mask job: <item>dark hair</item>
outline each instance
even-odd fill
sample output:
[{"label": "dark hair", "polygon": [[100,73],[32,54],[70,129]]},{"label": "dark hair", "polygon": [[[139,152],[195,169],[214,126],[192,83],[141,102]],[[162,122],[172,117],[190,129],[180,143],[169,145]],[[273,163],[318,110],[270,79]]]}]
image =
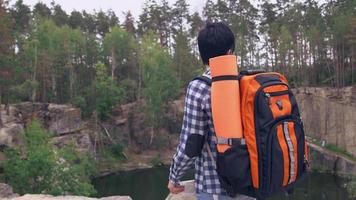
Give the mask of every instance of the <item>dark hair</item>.
[{"label": "dark hair", "polygon": [[233,52],[235,48],[235,38],[233,33],[229,27],[223,23],[219,22],[220,23],[213,23],[207,22],[204,28],[199,32],[198,39],[198,43],[200,55],[204,64],[209,64],[209,59],[217,56],[226,55],[230,48]]}]

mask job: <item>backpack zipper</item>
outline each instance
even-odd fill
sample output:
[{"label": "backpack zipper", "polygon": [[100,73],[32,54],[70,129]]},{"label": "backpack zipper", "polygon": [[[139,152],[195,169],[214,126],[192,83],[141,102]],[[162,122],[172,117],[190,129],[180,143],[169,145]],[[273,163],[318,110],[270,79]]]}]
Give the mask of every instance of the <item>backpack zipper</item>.
[{"label": "backpack zipper", "polygon": [[[255,99],[259,96],[261,91],[263,91],[263,89],[269,86],[276,85],[284,85],[288,87],[289,89],[289,86],[285,83],[281,81],[272,81],[265,83],[260,86],[260,87],[256,92]],[[264,182],[263,181],[261,177],[263,176],[262,171],[262,166],[259,165],[258,167],[259,181],[259,186],[263,188],[265,186],[261,184]],[[261,159],[261,151],[258,147],[257,149],[258,159],[258,163],[262,163]],[[256,116],[256,113],[258,109],[258,105],[256,100],[255,100],[254,104],[255,104],[254,116]],[[257,130],[255,130],[256,132],[255,136],[256,138],[256,142],[260,142],[260,138],[258,134],[257,135]],[[257,127],[255,121],[255,128]]]},{"label": "backpack zipper", "polygon": [[285,90],[283,91],[273,92],[269,92],[268,94],[268,92],[264,94],[265,97],[268,103],[268,105],[271,105],[270,98],[276,96],[280,96],[285,95],[290,93],[290,92],[289,90]]}]

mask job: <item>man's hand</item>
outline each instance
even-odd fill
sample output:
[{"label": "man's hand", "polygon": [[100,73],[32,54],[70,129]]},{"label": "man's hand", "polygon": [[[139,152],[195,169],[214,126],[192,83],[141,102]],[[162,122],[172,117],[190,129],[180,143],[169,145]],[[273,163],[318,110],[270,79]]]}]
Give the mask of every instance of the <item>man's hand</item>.
[{"label": "man's hand", "polygon": [[183,185],[175,184],[173,182],[169,181],[168,184],[168,186],[167,186],[170,192],[174,194],[177,194],[183,192],[185,188]]}]

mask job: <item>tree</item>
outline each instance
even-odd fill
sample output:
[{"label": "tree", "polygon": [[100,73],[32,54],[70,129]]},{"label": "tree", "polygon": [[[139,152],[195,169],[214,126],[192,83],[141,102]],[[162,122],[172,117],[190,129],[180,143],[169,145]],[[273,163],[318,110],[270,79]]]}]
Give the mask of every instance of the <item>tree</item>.
[{"label": "tree", "polygon": [[78,11],[74,11],[76,10],[72,11],[70,17],[69,15],[68,23],[70,27],[74,29],[79,28],[85,27],[83,25],[83,20],[84,22],[82,14]]},{"label": "tree", "polygon": [[107,73],[107,70],[104,64],[99,62],[96,66],[96,78],[94,84],[95,82],[95,94],[94,94],[96,98],[95,100],[96,110],[99,116],[99,118],[103,120],[108,118],[110,116],[109,113],[112,107],[113,106],[118,104],[122,98],[123,94],[123,89],[117,86],[114,79]]},{"label": "tree", "polygon": [[[7,95],[9,85],[10,85],[12,81],[11,76],[14,76],[12,68],[13,70],[12,64],[13,66],[14,50],[14,40],[12,32],[13,25],[9,14],[7,10],[3,1],[0,1],[0,106],[3,102],[3,98],[9,95],[8,93]],[[4,102],[8,104],[8,101]],[[1,115],[0,117],[0,122],[1,120]],[[1,122],[0,125],[1,127]]]},{"label": "tree", "polygon": [[185,27],[187,26],[189,18],[189,12],[188,8],[189,6],[186,2],[185,0],[177,0],[173,6],[172,15],[174,16],[172,19],[172,26],[174,30],[175,34],[180,33],[182,33],[184,30],[185,32]]},{"label": "tree", "polygon": [[214,0],[207,0],[203,9],[203,15],[206,21],[213,22],[217,20],[217,15],[214,2],[212,1]]},{"label": "tree", "polygon": [[172,64],[175,71],[180,82],[180,85],[182,85],[186,86],[189,82],[191,80],[197,75],[198,66],[200,66],[200,63],[197,59],[193,54],[191,48],[189,44],[188,34],[184,32],[181,32],[176,35],[174,39],[175,43],[173,47],[174,49],[173,62]]},{"label": "tree", "polygon": [[114,11],[110,10],[106,12],[108,13],[107,14],[109,19],[109,27],[119,26],[118,25],[120,24],[119,19],[116,15]]},{"label": "tree", "polygon": [[164,0],[162,2],[162,4],[158,4],[155,0],[147,0],[144,4],[142,13],[139,17],[138,32],[141,37],[142,37],[150,31],[154,32],[155,34],[159,36],[159,40],[162,45],[168,47],[166,46],[170,46],[170,41],[171,31],[169,27],[171,25],[171,21],[173,16],[171,14],[171,9],[168,4],[168,1]]},{"label": "tree", "polygon": [[[109,57],[110,57],[111,65],[111,75],[112,79],[117,78],[118,78],[116,71],[117,66],[122,67],[127,61],[128,55],[129,55],[132,48],[132,43],[131,41],[132,39],[128,33],[123,29],[117,26],[115,26],[110,33],[106,34],[103,43],[104,43],[104,47],[105,55]],[[116,77],[115,75],[116,72]]]},{"label": "tree", "polygon": [[50,143],[49,139],[50,133],[44,130],[40,124],[36,121],[34,121],[29,124],[25,131],[24,136],[25,145],[19,149],[8,149],[5,151],[7,159],[4,164],[4,172],[5,180],[13,187],[14,191],[21,194],[32,193],[44,193],[56,195],[72,194],[75,195],[85,195],[87,196],[95,194],[95,189],[91,184],[90,175],[94,173],[95,170],[89,161],[87,156],[80,154],[70,147],[65,148],[56,152]]},{"label": "tree", "polygon": [[62,8],[59,4],[55,4],[55,2],[53,2],[51,3],[52,7],[52,18],[56,25],[58,26],[62,26],[66,24],[68,24],[68,16],[67,14]]},{"label": "tree", "polygon": [[29,23],[31,16],[31,11],[28,5],[23,4],[23,0],[17,0],[16,2],[10,11],[11,13],[11,17],[15,20],[14,27],[15,31],[20,33],[23,34],[27,33],[29,27]]},{"label": "tree", "polygon": [[190,18],[189,23],[190,23],[189,38],[193,39],[192,40],[192,47],[193,53],[196,58],[200,57],[199,56],[198,44],[197,39],[199,31],[203,28],[204,23],[201,17],[198,12],[194,12],[192,16]]},{"label": "tree", "polygon": [[140,66],[142,67],[143,75],[143,93],[145,100],[145,106],[144,106],[147,123],[151,126],[150,137],[150,144],[152,144],[154,137],[154,133],[160,126],[164,121],[164,111],[167,107],[168,103],[175,98],[178,94],[178,82],[171,68],[172,62],[166,48],[165,50],[159,43],[157,39],[152,32],[144,37],[141,47],[140,62]]},{"label": "tree", "polygon": [[101,10],[98,12],[97,12],[95,16],[96,24],[97,33],[103,38],[109,31],[110,25],[110,18],[106,13]]},{"label": "tree", "polygon": [[190,35],[189,34],[190,38],[191,38],[195,40],[195,39],[197,36],[200,30],[201,28],[202,30],[203,25],[203,21],[201,17],[198,12],[194,12],[192,16],[190,18]]},{"label": "tree", "polygon": [[130,11],[126,11],[128,12],[124,13],[125,16],[125,20],[123,24],[125,30],[129,33],[134,37],[136,36],[136,29],[134,24],[135,22],[135,20]]},{"label": "tree", "polygon": [[34,15],[43,19],[49,19],[51,15],[51,11],[49,7],[45,4],[41,2],[37,2],[39,3],[36,3],[34,7],[33,12]]},{"label": "tree", "polygon": [[84,30],[89,34],[93,35],[95,34],[97,30],[96,29],[96,25],[95,16],[91,14],[86,12],[87,11],[83,11],[82,13],[84,26],[83,25],[83,30]]}]

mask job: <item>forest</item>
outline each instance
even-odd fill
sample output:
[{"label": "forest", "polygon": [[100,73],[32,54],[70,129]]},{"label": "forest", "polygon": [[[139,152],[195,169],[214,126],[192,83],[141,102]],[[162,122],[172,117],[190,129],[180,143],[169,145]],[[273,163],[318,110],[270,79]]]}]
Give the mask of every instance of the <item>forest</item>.
[{"label": "forest", "polygon": [[73,10],[70,14],[63,10],[61,6],[54,1],[49,5],[39,2],[32,8],[21,0],[11,2],[0,0],[0,103],[5,104],[27,101],[65,104],[70,103],[81,108],[84,116],[90,116],[95,110],[101,119],[107,119],[111,106],[144,99],[146,103],[145,109],[152,125],[159,126],[159,117],[167,102],[181,96],[187,83],[205,69],[200,59],[196,40],[197,34],[206,21],[220,21],[229,25],[236,35],[236,52],[240,68],[245,69],[260,68],[285,74],[293,87],[306,86],[329,86],[338,88],[354,84],[356,80],[355,66],[356,62],[356,0],[329,0],[323,3],[313,0],[300,1],[288,0],[279,0],[272,2],[264,0],[253,3],[247,0],[207,0],[202,7],[202,13],[190,13],[189,1],[178,0],[172,5],[166,0],[148,0],[144,3],[142,11],[137,20],[129,11],[124,13],[124,20],[120,20],[116,13],[111,10],[83,11]]},{"label": "forest", "polygon": [[[90,146],[92,136],[94,157],[78,153],[71,143],[68,147],[56,149],[51,142],[54,135],[46,126],[35,120],[24,125],[24,143],[13,148],[6,148],[0,144],[0,161],[4,150],[7,159],[0,165],[0,181],[8,183],[20,194],[30,193],[69,194],[91,196],[96,194],[91,178],[97,175],[97,165],[107,163],[111,166],[127,159],[123,151],[125,145],[115,140],[105,143],[105,133],[111,138],[104,126],[98,128],[97,125],[106,122],[114,124],[121,120],[112,120],[116,109],[131,105],[139,113],[144,115],[144,123],[131,116],[127,117],[130,126],[140,129],[138,122],[148,128],[144,130],[146,136],[150,134],[149,145],[152,144],[154,133],[159,153],[167,151],[161,144],[170,145],[168,136],[164,138],[157,134],[165,126],[172,126],[174,131],[166,130],[170,134],[179,132],[181,120],[176,128],[166,116],[173,101],[181,98],[189,81],[206,70],[200,58],[197,43],[197,33],[208,22],[223,22],[230,26],[236,36],[236,53],[240,69],[261,69],[280,72],[286,75],[292,87],[316,86],[340,88],[356,84],[356,0],[298,0],[255,1],[243,0],[206,0],[201,7],[201,12],[191,12],[188,0],[176,0],[172,3],[167,0],[146,0],[137,18],[129,11],[125,11],[122,18],[112,10],[74,10],[70,12],[64,10],[61,5],[53,1],[49,5],[39,2],[31,6],[26,4],[21,0],[0,0],[0,131],[6,127],[6,118],[10,113],[10,104],[29,103],[23,105],[45,105],[42,113],[48,113],[48,104],[67,104],[81,109],[79,113],[88,126],[95,124],[92,135],[87,132]],[[159,154],[151,162],[159,164],[161,159]],[[119,130],[111,135],[124,135]],[[65,115],[72,122],[76,120]],[[72,131],[68,137],[75,137]],[[83,135],[80,128],[78,135]],[[104,155],[109,152],[109,159]]]}]

